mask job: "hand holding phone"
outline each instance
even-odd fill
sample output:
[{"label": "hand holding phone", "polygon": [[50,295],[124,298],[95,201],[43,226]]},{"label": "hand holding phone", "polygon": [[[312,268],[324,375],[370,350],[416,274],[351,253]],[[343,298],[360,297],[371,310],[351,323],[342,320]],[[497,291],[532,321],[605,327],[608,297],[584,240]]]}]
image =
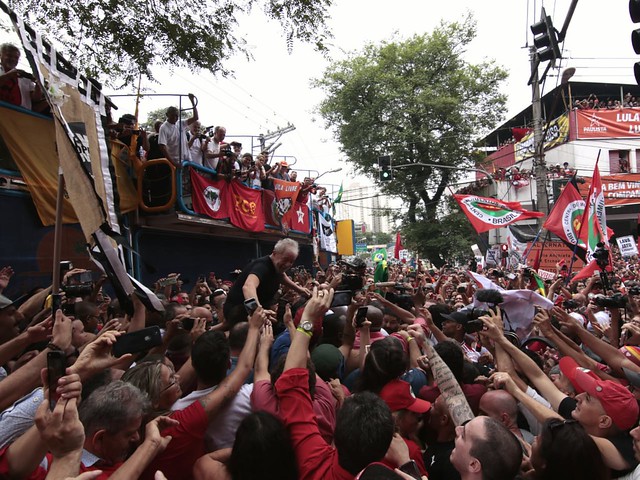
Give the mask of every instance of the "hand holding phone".
[{"label": "hand holding phone", "polygon": [[358,309],[355,316],[355,324],[356,328],[361,328],[366,318],[368,311],[368,307],[366,306],[362,306],[358,308]]},{"label": "hand holding phone", "polygon": [[57,350],[53,350],[47,353],[47,378],[49,394],[49,404],[50,410],[53,410],[59,398],[57,391],[58,383],[59,379],[65,375],[66,367],[66,358],[64,352]]},{"label": "hand holding phone", "polygon": [[254,298],[250,298],[246,300],[245,299],[244,304],[245,308],[249,316],[253,315],[253,314],[258,307],[258,304],[256,299]]}]

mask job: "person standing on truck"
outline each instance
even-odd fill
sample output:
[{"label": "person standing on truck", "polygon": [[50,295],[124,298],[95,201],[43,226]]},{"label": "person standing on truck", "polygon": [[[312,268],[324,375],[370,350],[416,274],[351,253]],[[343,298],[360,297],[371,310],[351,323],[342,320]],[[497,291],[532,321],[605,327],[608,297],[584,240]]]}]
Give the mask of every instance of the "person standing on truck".
[{"label": "person standing on truck", "polygon": [[302,295],[310,296],[309,290],[295,283],[284,273],[292,267],[299,253],[299,244],[294,240],[286,238],[277,242],[272,253],[267,256],[261,257],[251,262],[240,274],[229,291],[224,307],[224,322],[217,328],[226,330],[237,323],[247,320],[247,311],[244,304],[245,300],[255,299],[258,307],[269,308],[281,284],[296,291]]}]

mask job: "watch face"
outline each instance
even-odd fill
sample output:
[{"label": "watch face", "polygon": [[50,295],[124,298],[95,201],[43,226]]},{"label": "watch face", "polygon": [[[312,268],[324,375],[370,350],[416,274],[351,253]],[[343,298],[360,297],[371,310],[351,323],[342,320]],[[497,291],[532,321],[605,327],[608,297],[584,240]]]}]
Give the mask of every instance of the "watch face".
[{"label": "watch face", "polygon": [[304,330],[308,332],[312,332],[313,330],[313,323],[308,321],[306,321],[300,323],[300,327]]}]

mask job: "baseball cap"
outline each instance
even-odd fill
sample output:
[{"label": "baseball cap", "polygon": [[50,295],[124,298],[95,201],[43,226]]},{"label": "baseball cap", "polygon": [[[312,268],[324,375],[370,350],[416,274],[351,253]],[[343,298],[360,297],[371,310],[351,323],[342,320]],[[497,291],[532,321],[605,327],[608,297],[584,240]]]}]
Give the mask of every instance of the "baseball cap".
[{"label": "baseball cap", "polygon": [[311,352],[311,359],[313,362],[317,373],[323,378],[331,377],[332,378],[336,376],[339,368],[344,359],[339,349],[335,346],[331,344],[320,344]]},{"label": "baseball cap", "polygon": [[3,295],[0,294],[0,310],[1,310],[8,307],[13,305],[15,302],[7,297]]},{"label": "baseball cap", "polygon": [[574,359],[568,357],[563,357],[560,361],[560,367],[562,371],[569,379],[577,391],[584,392],[599,400],[605,412],[612,420],[615,425],[622,430],[627,430],[633,427],[637,422],[639,411],[638,403],[632,393],[621,384],[608,380],[601,380],[591,371],[578,366]]},{"label": "baseball cap", "polygon": [[431,403],[425,400],[419,399],[414,396],[409,383],[402,380],[395,379],[389,382],[381,389],[380,396],[387,404],[392,412],[400,410],[408,410],[420,414],[428,412],[431,407]]},{"label": "baseball cap", "polygon": [[464,311],[459,311],[448,314],[441,314],[441,317],[447,320],[453,321],[460,324],[464,325],[468,320],[468,312]]}]

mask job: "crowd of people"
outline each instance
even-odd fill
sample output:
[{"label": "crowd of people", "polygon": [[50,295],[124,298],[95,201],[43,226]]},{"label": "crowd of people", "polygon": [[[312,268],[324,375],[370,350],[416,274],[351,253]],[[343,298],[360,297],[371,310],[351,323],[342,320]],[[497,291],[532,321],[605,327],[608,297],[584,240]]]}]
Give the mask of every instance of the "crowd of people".
[{"label": "crowd of people", "polygon": [[607,98],[606,100],[601,100],[594,94],[590,94],[587,98],[579,99],[575,99],[573,105],[576,109],[594,110],[605,109],[609,110],[625,108],[640,107],[640,101],[628,91],[624,96],[622,101],[618,99]]},{"label": "crowd of people", "polygon": [[[133,295],[129,313],[109,294],[109,282],[77,268],[64,272],[61,298],[45,287],[13,300],[1,294],[19,273],[7,266],[0,269],[0,474],[8,478],[333,479],[425,478],[436,479],[581,479],[636,478],[640,473],[640,429],[638,425],[640,390],[640,265],[637,258],[623,258],[613,249],[610,272],[579,281],[559,263],[556,279],[546,282],[546,300],[536,292],[540,287],[528,269],[511,272],[467,266],[388,265],[389,282],[373,283],[373,270],[358,258],[308,270],[295,265],[299,246],[293,239],[282,239],[268,256],[255,259],[228,279],[220,279],[212,272],[198,279],[188,291],[178,272],[165,276],[152,285],[165,310],[152,309]],[[502,299],[487,300],[513,292],[530,292],[525,304],[545,305],[529,314],[512,312]],[[512,323],[529,324],[529,336],[515,334]],[[63,368],[56,374],[56,358]]]}]

